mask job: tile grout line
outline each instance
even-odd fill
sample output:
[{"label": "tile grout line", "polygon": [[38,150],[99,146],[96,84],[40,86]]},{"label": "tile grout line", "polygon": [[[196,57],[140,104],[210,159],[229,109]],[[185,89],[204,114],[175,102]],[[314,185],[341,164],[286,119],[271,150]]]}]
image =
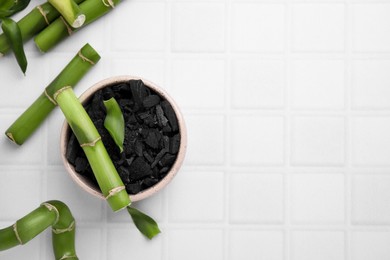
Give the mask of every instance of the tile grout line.
[{"label": "tile grout line", "polygon": [[223,237],[224,235],[223,244],[223,260],[229,260],[230,236],[230,231],[231,233],[229,222],[230,224],[230,207],[229,203],[230,199],[230,194],[231,154],[231,150],[230,148],[231,144],[230,139],[231,141],[231,105],[232,71],[231,43],[231,36],[232,8],[232,0],[225,0],[225,23],[224,27],[225,31],[225,83],[226,87],[225,96],[224,103],[225,101],[224,122],[225,126],[224,141],[224,184],[224,191],[223,189],[224,199],[223,216],[224,224]]},{"label": "tile grout line", "polygon": [[288,260],[292,259],[291,222],[291,200],[290,195],[291,191],[291,176],[290,172],[291,156],[292,145],[291,142],[291,126],[292,122],[290,105],[291,107],[290,92],[292,91],[290,82],[291,76],[291,72],[292,64],[291,66],[292,52],[292,32],[293,12],[292,8],[293,4],[286,0],[285,5],[285,67],[285,85],[284,100],[285,110],[284,115],[285,119],[284,126],[285,131],[284,158],[285,167],[284,178],[284,259]]}]

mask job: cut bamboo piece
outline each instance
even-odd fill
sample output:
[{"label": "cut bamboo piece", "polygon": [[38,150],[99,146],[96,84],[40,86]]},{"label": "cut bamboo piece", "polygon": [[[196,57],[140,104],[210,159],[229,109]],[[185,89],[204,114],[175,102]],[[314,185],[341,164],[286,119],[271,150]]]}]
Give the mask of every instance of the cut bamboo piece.
[{"label": "cut bamboo piece", "polygon": [[53,94],[59,89],[65,86],[75,86],[81,79],[100,59],[99,54],[88,44],[86,44],[54,80],[47,86],[45,90],[27,110],[5,131],[8,138],[17,144],[22,145],[39,126],[52,110],[56,107],[56,103],[53,98]]},{"label": "cut bamboo piece", "polygon": [[[42,52],[46,52],[56,45],[64,39],[72,34],[78,30],[76,29],[72,29],[71,27],[64,19],[58,18],[45,29],[36,36],[34,40],[37,46]],[[86,0],[80,4],[80,8],[86,17],[85,26],[91,23],[105,14],[115,7],[122,0]]]},{"label": "cut bamboo piece", "polygon": [[106,150],[99,134],[95,126],[79,100],[75,95],[71,87],[64,87],[53,94],[53,98],[61,109],[64,114],[66,119],[74,133],[77,139],[84,151],[101,190],[108,203],[111,207],[113,211],[118,211],[127,207],[131,202],[124,185],[113,163]]},{"label": "cut bamboo piece", "polygon": [[[32,38],[46,27],[53,21],[58,18],[60,14],[52,5],[48,3],[44,3],[44,4],[37,6],[29,13],[25,16],[19,21],[17,23],[21,31],[23,41],[25,42]],[[4,54],[8,53],[10,49],[10,45],[5,35],[1,33],[0,38],[0,58]],[[73,0],[79,4],[84,0]]]}]

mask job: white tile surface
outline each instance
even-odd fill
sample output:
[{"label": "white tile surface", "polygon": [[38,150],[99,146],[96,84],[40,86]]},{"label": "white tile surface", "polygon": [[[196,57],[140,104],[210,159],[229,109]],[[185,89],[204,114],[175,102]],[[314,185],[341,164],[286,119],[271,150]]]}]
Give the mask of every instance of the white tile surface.
[{"label": "white tile surface", "polygon": [[[159,221],[163,233],[150,242],[138,234],[127,212],[112,213],[105,202],[84,193],[66,174],[59,157],[59,132],[63,119],[60,111],[56,110],[23,146],[17,148],[3,136],[0,142],[0,227],[7,227],[47,199],[60,199],[68,203],[78,221],[77,246],[80,259],[227,260],[255,259],[282,260],[390,260],[389,244],[390,204],[390,76],[390,0],[128,0],[123,2],[109,14],[74,35],[46,54],[41,54],[30,40],[26,45],[29,66],[25,77],[19,70],[12,54],[0,59],[0,132],[4,132],[9,126],[36,98],[87,41],[101,54],[102,59],[77,86],[76,93],[80,94],[93,84],[110,76],[127,74],[145,77],[166,89],[182,108],[188,130],[188,149],[184,166],[172,183],[154,197],[133,204]],[[24,246],[0,253],[0,259],[53,260],[50,231],[42,235]],[[45,1],[40,0],[30,4],[29,8]]]}]

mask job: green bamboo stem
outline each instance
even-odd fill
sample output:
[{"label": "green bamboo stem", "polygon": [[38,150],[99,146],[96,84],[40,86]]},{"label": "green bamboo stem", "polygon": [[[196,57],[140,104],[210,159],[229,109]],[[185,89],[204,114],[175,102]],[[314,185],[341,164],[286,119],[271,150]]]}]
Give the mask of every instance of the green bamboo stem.
[{"label": "green bamboo stem", "polygon": [[52,227],[52,240],[55,259],[70,259],[77,260],[75,248],[75,220],[67,206],[62,201],[48,201],[43,203],[36,209],[22,218],[16,221],[14,225],[0,230],[0,251],[9,249],[18,245],[24,245],[42,232],[51,225]]},{"label": "green bamboo stem", "polygon": [[[36,7],[19,21],[17,23],[21,31],[23,41],[25,42],[32,38],[46,27],[53,21],[59,17],[60,13],[52,5],[48,3],[43,4]],[[0,38],[0,57],[10,51],[11,47],[5,35],[1,33]],[[73,0],[79,4],[84,0]]]},{"label": "green bamboo stem", "polygon": [[17,144],[22,145],[39,126],[48,115],[56,106],[56,105],[53,99],[53,94],[58,90],[65,86],[75,86],[81,79],[100,59],[99,54],[87,43],[79,52],[52,82],[47,86],[45,90],[27,110],[5,131],[8,138]]},{"label": "green bamboo stem", "polygon": [[[58,18],[45,29],[36,36],[34,40],[37,46],[42,52],[46,52],[67,37],[71,35],[79,29],[73,29],[62,19]],[[105,14],[115,7],[122,0],[86,0],[80,4],[80,8],[86,17],[85,26],[91,23]]]},{"label": "green bamboo stem", "polygon": [[66,119],[74,133],[83,150],[84,151],[101,190],[108,203],[111,207],[113,211],[118,211],[126,207],[131,204],[130,198],[125,189],[125,187],[115,167],[106,150],[99,134],[95,126],[82,105],[70,87],[65,87],[57,91],[53,96],[54,99],[58,104],[64,114]]},{"label": "green bamboo stem", "polygon": [[48,0],[48,2],[54,6],[61,14],[68,24],[70,24],[73,28],[77,28],[81,27],[84,23],[86,19],[86,17],[77,4],[74,0]]}]

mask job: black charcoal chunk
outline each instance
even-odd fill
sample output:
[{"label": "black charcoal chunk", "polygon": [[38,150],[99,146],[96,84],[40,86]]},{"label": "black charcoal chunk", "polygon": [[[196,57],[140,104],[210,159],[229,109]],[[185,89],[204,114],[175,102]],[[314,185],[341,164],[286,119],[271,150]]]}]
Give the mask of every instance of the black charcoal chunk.
[{"label": "black charcoal chunk", "polygon": [[177,154],[179,150],[180,144],[180,136],[181,135],[177,134],[170,138],[169,152],[172,154]]},{"label": "black charcoal chunk", "polygon": [[78,147],[79,147],[79,144],[74,134],[72,132],[71,134],[68,141],[66,155],[67,160],[73,165],[74,165],[76,160]]},{"label": "black charcoal chunk", "polygon": [[130,194],[135,194],[139,193],[142,189],[141,184],[137,183],[129,183],[125,185],[127,193]]},{"label": "black charcoal chunk", "polygon": [[172,131],[177,131],[178,129],[178,124],[176,116],[174,111],[172,107],[169,103],[169,102],[165,100],[161,102],[161,106],[163,109],[165,115],[168,120],[171,127]]},{"label": "black charcoal chunk", "polygon": [[145,98],[143,101],[143,106],[146,108],[150,108],[156,106],[160,101],[160,97],[157,95],[150,95],[146,97]]},{"label": "black charcoal chunk", "polygon": [[154,168],[160,161],[167,152],[167,150],[166,149],[162,149],[156,156],[154,161],[151,165],[152,168]]},{"label": "black charcoal chunk", "polygon": [[150,166],[143,158],[144,157],[137,157],[129,167],[130,174],[130,178],[135,180],[139,180],[144,178],[148,176],[151,176],[153,172]]},{"label": "black charcoal chunk", "polygon": [[159,105],[157,105],[156,108],[156,115],[159,126],[162,127],[166,126],[168,122],[168,119],[164,116],[164,112],[161,106]]},{"label": "black charcoal chunk", "polygon": [[143,156],[143,152],[144,148],[143,143],[141,141],[137,140],[135,143],[135,151],[136,155],[141,156]]},{"label": "black charcoal chunk", "polygon": [[168,153],[166,153],[161,159],[159,163],[160,163],[161,167],[162,165],[163,167],[172,165],[175,161],[176,160],[176,156]]},{"label": "black charcoal chunk", "polygon": [[106,88],[102,89],[102,96],[104,100],[108,100],[113,97],[115,97],[115,95],[112,89],[110,88]]},{"label": "black charcoal chunk", "polygon": [[75,170],[80,173],[82,173],[86,171],[89,166],[88,160],[86,158],[82,157],[77,157],[75,161]]},{"label": "black charcoal chunk", "polygon": [[142,187],[145,189],[151,187],[156,184],[158,183],[158,179],[152,178],[145,178],[142,183]]},{"label": "black charcoal chunk", "polygon": [[156,129],[150,129],[146,139],[145,142],[148,146],[154,149],[157,149],[162,136],[160,132]]},{"label": "black charcoal chunk", "polygon": [[118,173],[120,177],[124,183],[129,183],[130,181],[130,172],[128,168],[123,166],[122,166],[118,168]]},{"label": "black charcoal chunk", "polygon": [[144,158],[150,163],[151,163],[155,160],[154,159],[148,152],[144,151],[143,154]]},{"label": "black charcoal chunk", "polygon": [[130,82],[130,87],[133,99],[138,106],[142,106],[144,98],[147,97],[148,93],[147,89],[141,80],[133,80],[131,81]]}]

